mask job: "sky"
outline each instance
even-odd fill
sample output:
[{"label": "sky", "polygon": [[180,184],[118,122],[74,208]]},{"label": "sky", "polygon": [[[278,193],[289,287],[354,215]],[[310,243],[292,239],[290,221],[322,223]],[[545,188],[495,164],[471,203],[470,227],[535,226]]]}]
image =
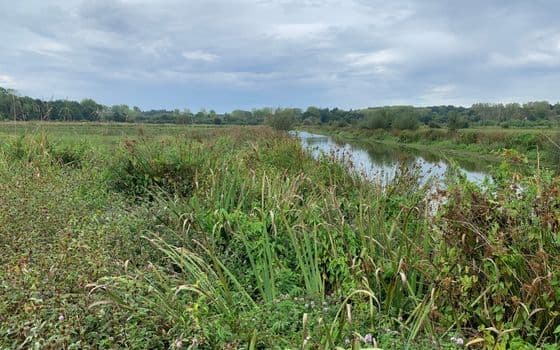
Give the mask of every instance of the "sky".
[{"label": "sky", "polygon": [[477,102],[522,102],[537,100],[560,101],[560,0],[518,0],[383,0],[96,0],[84,1],[62,0],[0,0],[0,86],[18,90],[21,94],[49,100],[61,98],[76,100],[91,98],[106,105],[126,104],[144,109],[168,108],[213,109],[218,112],[265,107],[323,107],[356,108],[398,104],[419,105],[470,105]]}]

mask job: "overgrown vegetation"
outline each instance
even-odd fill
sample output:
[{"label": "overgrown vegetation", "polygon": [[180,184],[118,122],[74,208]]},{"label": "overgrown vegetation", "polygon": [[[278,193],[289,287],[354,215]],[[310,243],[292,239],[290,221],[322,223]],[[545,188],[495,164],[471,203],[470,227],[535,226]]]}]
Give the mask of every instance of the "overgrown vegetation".
[{"label": "overgrown vegetation", "polygon": [[477,159],[496,160],[504,150],[514,150],[523,156],[517,158],[518,163],[525,163],[533,168],[539,164],[543,164],[548,168],[556,172],[560,172],[560,146],[559,133],[553,129],[549,130],[535,129],[517,129],[507,130],[489,127],[462,129],[419,128],[415,130],[375,130],[352,128],[324,127],[306,128],[314,132],[332,135],[343,140],[352,140],[376,145],[380,143],[391,145],[403,146],[418,150],[445,154],[449,156],[466,158],[473,157]]},{"label": "overgrown vegetation", "polygon": [[[267,127],[241,128],[120,128],[117,136],[100,126],[89,126],[87,139],[64,130],[65,137],[51,138],[57,129],[48,125],[48,130],[24,134],[6,128],[0,154],[0,247],[4,253],[0,258],[0,347],[13,348],[310,348],[328,349],[368,347],[426,349],[450,349],[467,345],[480,348],[553,348],[560,340],[560,179],[541,167],[521,175],[510,164],[511,156],[504,156],[502,165],[495,169],[493,180],[481,188],[469,183],[458,173],[449,173],[447,189],[435,192],[420,184],[414,169],[402,169],[396,179],[384,188],[355,176],[327,157],[315,161],[292,139]],[[441,204],[434,214],[433,200]]]}]

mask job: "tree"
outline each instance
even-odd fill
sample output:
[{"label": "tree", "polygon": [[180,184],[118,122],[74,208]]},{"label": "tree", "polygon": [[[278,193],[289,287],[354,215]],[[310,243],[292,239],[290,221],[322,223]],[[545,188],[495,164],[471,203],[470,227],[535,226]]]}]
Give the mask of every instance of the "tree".
[{"label": "tree", "polygon": [[464,128],[468,128],[469,124],[468,123],[463,116],[462,116],[456,111],[452,111],[449,115],[447,123],[448,129],[453,132],[459,129]]},{"label": "tree", "polygon": [[102,108],[102,106],[98,104],[92,99],[85,99],[80,102],[81,110],[81,119],[83,119],[91,121],[97,120],[99,117],[99,112]]},{"label": "tree", "polygon": [[275,114],[267,119],[267,124],[273,128],[277,130],[287,131],[292,129],[296,122],[296,117],[297,111],[294,109],[278,109]]},{"label": "tree", "polygon": [[303,114],[303,119],[307,119],[321,121],[321,110],[316,107],[311,106],[307,108],[307,109]]},{"label": "tree", "polygon": [[192,124],[193,115],[192,115],[191,111],[187,108],[186,107],[183,111],[176,116],[176,121],[174,121],[178,124]]},{"label": "tree", "polygon": [[393,128],[401,130],[407,130],[405,129],[414,130],[418,128],[418,119],[414,112],[412,111],[408,111],[410,112],[401,113],[396,116],[393,123]]},{"label": "tree", "polygon": [[367,109],[363,111],[364,117],[364,127],[370,129],[390,129],[394,118],[392,111],[387,108],[378,108],[374,109]]},{"label": "tree", "polygon": [[129,111],[130,111],[128,106],[123,104],[124,105],[115,105],[111,107],[111,120],[118,122],[126,122],[129,115]]}]

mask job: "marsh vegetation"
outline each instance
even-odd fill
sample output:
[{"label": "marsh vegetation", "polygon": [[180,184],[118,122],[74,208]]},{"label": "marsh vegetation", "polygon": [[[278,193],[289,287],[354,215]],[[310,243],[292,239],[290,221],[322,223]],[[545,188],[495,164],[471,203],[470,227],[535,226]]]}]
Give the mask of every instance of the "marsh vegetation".
[{"label": "marsh vegetation", "polygon": [[[554,348],[560,337],[560,265],[559,256],[560,179],[541,166],[519,172],[510,154],[499,155],[501,163],[489,171],[493,181],[481,188],[451,168],[445,179],[447,187],[426,198],[431,183],[422,183],[414,167],[402,167],[386,185],[365,180],[328,156],[313,158],[294,138],[266,127],[210,127],[48,124],[4,124],[0,152],[0,311],[0,346],[8,348],[294,348],[454,348],[461,345],[494,348]],[[430,200],[446,199],[436,214],[430,211]]]}]

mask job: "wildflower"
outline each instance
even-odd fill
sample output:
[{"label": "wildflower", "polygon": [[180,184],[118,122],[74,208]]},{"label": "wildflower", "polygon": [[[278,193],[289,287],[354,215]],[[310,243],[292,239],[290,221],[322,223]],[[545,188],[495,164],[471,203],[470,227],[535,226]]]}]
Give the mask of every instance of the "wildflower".
[{"label": "wildflower", "polygon": [[464,339],[458,336],[457,337],[453,336],[450,340],[455,343],[455,344],[460,346],[464,345]]},{"label": "wildflower", "polygon": [[62,320],[63,322],[65,318],[64,315],[59,315],[58,320],[62,322]]},{"label": "wildflower", "polygon": [[364,343],[369,343],[369,344],[373,343],[373,338],[372,334],[368,333],[369,334],[366,334],[363,338]]}]

